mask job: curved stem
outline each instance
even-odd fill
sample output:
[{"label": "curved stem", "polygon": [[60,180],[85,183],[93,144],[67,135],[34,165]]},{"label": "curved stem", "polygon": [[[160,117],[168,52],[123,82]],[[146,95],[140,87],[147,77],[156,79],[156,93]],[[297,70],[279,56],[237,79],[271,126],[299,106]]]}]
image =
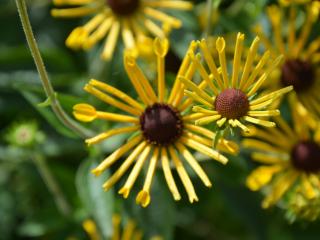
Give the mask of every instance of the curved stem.
[{"label": "curved stem", "polygon": [[71,119],[61,106],[58,100],[48,76],[47,72],[36,41],[34,36],[28,15],[25,0],[16,0],[16,3],[23,28],[29,47],[42,83],[45,92],[50,102],[51,107],[57,117],[61,122],[63,124],[81,137],[83,138],[87,138],[91,136],[90,132],[86,129],[81,126]]}]

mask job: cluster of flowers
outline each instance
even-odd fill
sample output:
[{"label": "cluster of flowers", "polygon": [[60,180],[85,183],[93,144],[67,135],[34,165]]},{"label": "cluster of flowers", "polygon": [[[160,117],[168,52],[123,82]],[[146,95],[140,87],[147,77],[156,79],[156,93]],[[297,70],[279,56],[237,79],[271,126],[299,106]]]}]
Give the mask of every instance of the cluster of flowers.
[{"label": "cluster of flowers", "polygon": [[[92,79],[83,89],[108,104],[126,113],[122,114],[101,111],[86,103],[76,104],[73,109],[75,117],[80,121],[89,122],[99,119],[124,123],[124,127],[111,129],[85,141],[89,145],[95,144],[118,134],[131,134],[130,138],[120,147],[100,163],[92,172],[97,176],[127,155],[119,167],[103,186],[105,190],[109,189],[132,167],[131,171],[124,185],[118,192],[126,199],[142,169],[147,164],[145,181],[141,191],[137,195],[136,202],[145,208],[151,201],[150,191],[154,174],[158,166],[162,168],[166,182],[175,200],[180,200],[181,196],[172,174],[172,168],[176,169],[191,202],[199,201],[194,187],[184,165],[188,164],[207,187],[211,187],[211,182],[194,155],[196,151],[225,165],[229,159],[221,152],[237,155],[240,149],[236,143],[226,138],[238,128],[242,131],[244,137],[241,146],[252,149],[252,159],[262,165],[256,168],[247,178],[247,186],[254,191],[262,189],[266,196],[262,204],[264,208],[284,202],[293,214],[313,220],[319,216],[320,196],[320,130],[319,126],[320,110],[320,74],[319,61],[320,37],[310,42],[312,27],[318,18],[320,6],[319,1],[297,0],[284,0],[267,8],[267,13],[272,29],[272,35],[265,34],[261,25],[256,26],[253,31],[257,36],[247,48],[244,34],[238,33],[235,39],[235,43],[227,44],[223,37],[205,39],[191,42],[171,88],[167,86],[165,72],[165,60],[169,47],[168,35],[173,28],[180,28],[182,21],[166,14],[161,9],[189,10],[193,6],[190,2],[174,0],[53,0],[57,6],[68,5],[73,7],[52,9],[52,15],[56,17],[75,17],[87,15],[95,16],[83,26],[75,28],[66,41],[67,46],[77,49],[89,49],[99,41],[106,38],[106,42],[102,52],[102,58],[108,61],[112,58],[116,44],[121,34],[125,48],[123,60],[126,72],[138,97],[134,98],[106,83]],[[137,63],[139,57],[143,58],[147,54],[154,54],[157,74],[155,89]],[[280,116],[280,108],[285,101],[290,106],[292,123]],[[304,17],[304,22],[298,24],[297,15]],[[234,54],[229,56],[230,48]],[[264,47],[259,49],[260,42]]]}]

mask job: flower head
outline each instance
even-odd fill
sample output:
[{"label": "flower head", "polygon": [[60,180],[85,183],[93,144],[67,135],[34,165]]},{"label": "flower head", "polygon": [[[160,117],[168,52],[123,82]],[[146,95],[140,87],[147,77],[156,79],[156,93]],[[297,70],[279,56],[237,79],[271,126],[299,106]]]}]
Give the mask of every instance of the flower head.
[{"label": "flower head", "polygon": [[[216,40],[216,47],[218,54],[220,65],[218,69],[213,57],[209,50],[206,40],[202,40],[199,44],[201,52],[195,55],[192,51],[189,55],[193,63],[197,68],[203,80],[198,85],[191,80],[184,76],[180,77],[182,81],[188,89],[184,93],[189,97],[201,105],[193,106],[193,111],[198,113],[198,117],[195,122],[196,125],[203,125],[215,122],[219,129],[223,130],[235,127],[239,127],[245,131],[249,131],[244,122],[254,123],[266,127],[274,127],[276,123],[261,119],[262,117],[266,117],[279,115],[279,110],[269,109],[267,108],[273,101],[291,90],[291,86],[283,88],[262,96],[258,92],[259,88],[266,80],[272,71],[281,61],[281,56],[275,59],[270,60],[270,52],[265,52],[255,67],[253,63],[256,61],[256,55],[260,39],[257,37],[252,43],[245,61],[242,58],[244,35],[238,32],[234,53],[232,73],[229,76],[227,65],[228,64],[225,51],[227,46],[224,38],[220,37]],[[202,64],[200,60],[203,55],[205,64]],[[265,70],[264,67],[270,61],[269,65]]]},{"label": "flower head", "polygon": [[[136,59],[127,51],[125,55],[124,60],[125,69],[140,100],[135,100],[123,92],[109,85],[93,79],[85,86],[85,90],[108,104],[114,106],[127,113],[126,115],[100,111],[88,104],[78,104],[74,106],[74,115],[79,120],[87,122],[97,119],[127,123],[128,126],[116,129],[112,129],[95,137],[85,140],[89,145],[94,144],[118,134],[131,133],[132,137],[122,146],[104,160],[93,171],[94,175],[99,175],[127,153],[130,153],[111,178],[106,181],[103,187],[107,190],[118,181],[131,165],[134,166],[125,184],[118,192],[127,198],[142,168],[149,162],[144,186],[135,200],[145,208],[150,202],[150,189],[157,165],[161,165],[169,188],[175,200],[180,200],[181,196],[177,188],[171,172],[171,164],[176,169],[188,194],[191,203],[198,200],[195,190],[181,159],[185,160],[198,175],[207,187],[211,187],[211,182],[188,148],[190,148],[218,161],[224,164],[229,160],[217,151],[210,148],[211,140],[215,136],[213,132],[192,124],[198,114],[190,114],[185,110],[191,106],[192,101],[183,99],[183,85],[177,77],[170,93],[166,92],[165,69],[165,57],[169,48],[167,39],[160,40],[158,37],[154,42],[153,48],[157,58],[157,95],[141,70],[136,63]],[[190,63],[190,57],[186,55],[177,75],[190,78],[195,70],[195,65]],[[234,143],[221,139],[217,147],[225,152],[236,153],[238,148]],[[196,47],[193,41],[189,48],[189,52]]]},{"label": "flower head", "polygon": [[[312,29],[319,15],[320,1],[297,1],[281,1],[281,5],[272,5],[267,8],[267,13],[272,29],[270,38],[263,32],[263,28],[260,24],[254,28],[254,32],[260,37],[266,49],[270,51],[273,56],[281,54],[284,55],[284,61],[279,65],[271,76],[269,81],[265,84],[267,91],[284,86],[292,85],[299,100],[310,113],[319,118],[320,116],[320,110],[319,105],[320,101],[320,97],[318,93],[320,90],[320,59],[318,55],[320,47],[320,38],[311,41],[311,37]],[[298,25],[296,19],[301,15],[303,22],[301,29]],[[288,4],[291,3],[306,3],[300,7],[296,4]]]},{"label": "flower head", "polygon": [[[294,108],[292,112],[293,123],[292,127],[281,118],[276,118],[277,128],[265,130],[254,128],[252,130],[252,137],[248,138],[243,141],[243,146],[253,149],[252,159],[264,165],[252,171],[247,180],[247,186],[254,191],[265,189],[266,196],[261,205],[265,208],[277,203],[282,199],[290,199],[291,204],[295,203],[296,207],[300,205],[306,208],[307,201],[317,202],[316,198],[320,199],[320,126],[318,122],[313,119],[299,102],[292,98],[290,98],[291,104]],[[304,203],[301,205],[301,197],[303,197]]]},{"label": "flower head", "polygon": [[[157,36],[163,38],[170,32],[172,28],[181,28],[182,22],[178,19],[168,15],[160,10],[164,8],[182,10],[188,10],[192,8],[192,3],[185,1],[176,0],[172,1],[167,0],[163,1],[157,0],[152,1],[144,0],[54,0],[55,6],[68,6],[68,8],[61,8],[53,9],[51,13],[55,17],[78,17],[90,15],[95,15],[85,25],[75,28],[66,40],[66,45],[71,48],[88,50],[104,38],[107,38],[101,55],[103,59],[107,60],[111,59],[119,37],[121,34],[126,49],[133,49],[137,55],[140,52],[145,55],[145,47],[140,47],[147,42],[150,42],[150,35]],[[155,23],[160,22],[161,26]]]},{"label": "flower head", "polygon": [[32,121],[24,121],[22,122],[16,122],[11,125],[8,129],[4,136],[8,143],[15,146],[20,147],[31,147],[35,145],[37,143],[41,143],[43,142],[45,137],[43,133],[38,129],[38,125],[36,122]]}]

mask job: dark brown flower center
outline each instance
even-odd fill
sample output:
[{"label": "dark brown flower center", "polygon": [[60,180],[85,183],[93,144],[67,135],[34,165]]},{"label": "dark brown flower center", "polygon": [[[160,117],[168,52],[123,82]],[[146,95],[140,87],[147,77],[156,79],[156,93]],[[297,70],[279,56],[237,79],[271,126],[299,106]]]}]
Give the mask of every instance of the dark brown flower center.
[{"label": "dark brown flower center", "polygon": [[291,156],[291,161],[293,165],[296,169],[301,170],[307,172],[318,172],[320,169],[320,145],[312,141],[304,141],[294,145],[296,146],[292,149]]},{"label": "dark brown flower center", "polygon": [[140,4],[140,0],[106,0],[107,5],[108,5],[115,14],[124,16],[125,15],[130,15],[134,13],[136,11]]},{"label": "dark brown flower center", "polygon": [[155,103],[154,105],[147,107],[143,114],[141,115],[140,119],[141,129],[146,140],[152,144],[163,145],[167,145],[173,143],[176,139],[180,137],[182,133],[182,121],[179,112],[172,107],[166,104]]},{"label": "dark brown flower center", "polygon": [[290,60],[286,60],[282,67],[281,82],[284,86],[287,86],[291,85],[293,86],[295,91],[297,92],[301,92],[310,88],[313,84],[315,79],[313,67],[312,66],[309,62],[300,60],[301,59],[292,59]]},{"label": "dark brown flower center", "polygon": [[215,103],[215,108],[222,117],[226,117],[228,119],[238,119],[246,115],[249,109],[249,102],[247,97],[245,93],[244,93],[240,90],[232,88],[229,88],[220,93],[216,98]]}]

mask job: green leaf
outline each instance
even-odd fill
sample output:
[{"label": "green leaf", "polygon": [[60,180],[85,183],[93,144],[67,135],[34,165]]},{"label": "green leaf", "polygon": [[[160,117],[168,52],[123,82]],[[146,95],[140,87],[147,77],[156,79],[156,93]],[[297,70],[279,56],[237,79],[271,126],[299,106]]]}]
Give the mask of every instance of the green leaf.
[{"label": "green leaf", "polygon": [[43,224],[35,222],[27,222],[23,224],[19,227],[19,234],[23,236],[34,237],[38,237],[44,235],[47,229],[46,228]]},{"label": "green leaf", "polygon": [[93,218],[97,224],[100,231],[104,239],[108,239],[112,234],[112,217],[114,204],[113,195],[112,191],[105,192],[102,187],[103,183],[109,178],[109,173],[110,172],[106,171],[98,177],[96,177],[90,172],[97,164],[91,159],[85,159],[79,168],[76,177],[76,184],[79,195],[85,207],[88,212]]},{"label": "green leaf", "polygon": [[47,107],[51,105],[51,98],[47,98],[46,100],[36,105],[39,107]]}]

